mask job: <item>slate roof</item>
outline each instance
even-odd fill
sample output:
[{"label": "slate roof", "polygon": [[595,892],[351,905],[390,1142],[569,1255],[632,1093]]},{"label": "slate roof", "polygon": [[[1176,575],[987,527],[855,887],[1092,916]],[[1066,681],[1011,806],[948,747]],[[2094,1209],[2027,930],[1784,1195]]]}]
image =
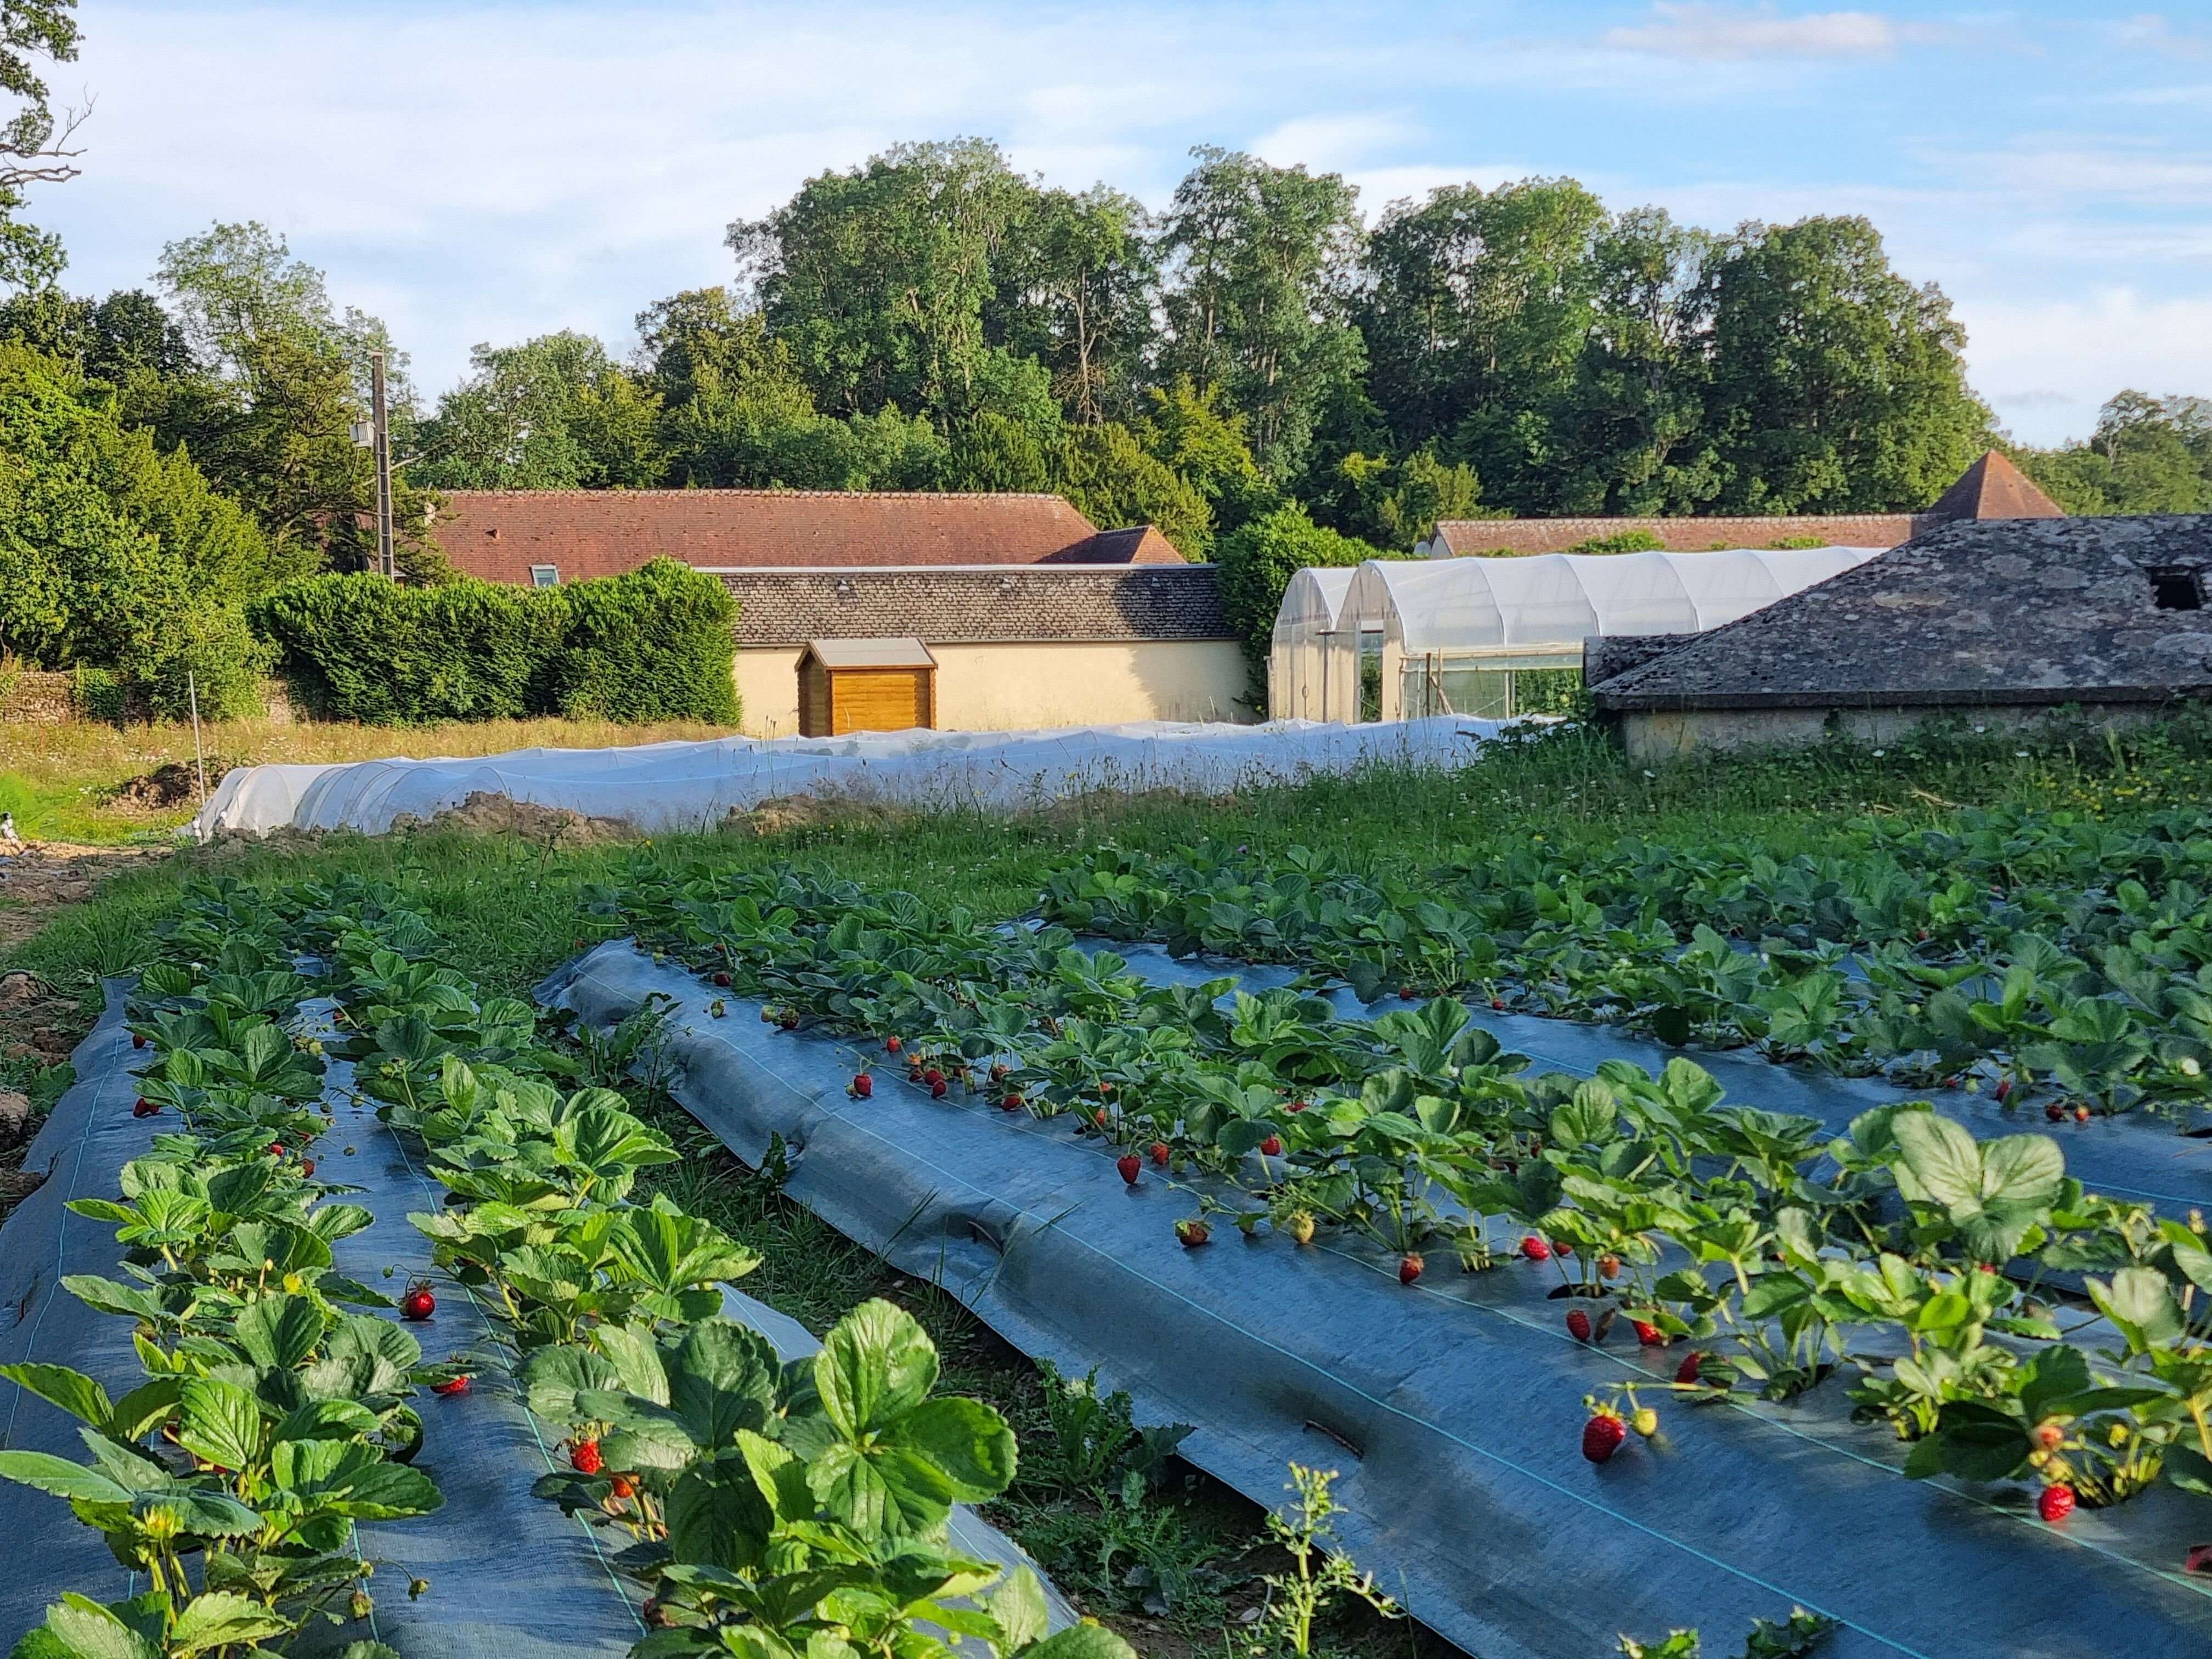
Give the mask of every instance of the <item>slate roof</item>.
[{"label": "slate roof", "polygon": [[1685,637],[1645,661],[1593,685],[1593,699],[1601,713],[1705,708],[1973,706],[2158,701],[2212,692],[2212,609],[2166,606],[2212,604],[2212,514],[1958,521],[1930,532],[1863,565],[1714,631]]},{"label": "slate roof", "polygon": [[1056,495],[681,489],[444,491],[443,514],[429,532],[455,569],[488,580],[527,585],[532,565],[553,565],[562,582],[623,572],[664,556],[698,567],[1181,563],[1173,544],[1148,527],[1100,532],[1065,499]]},{"label": "slate roof", "polygon": [[1477,555],[1498,550],[1523,554],[1563,551],[1585,540],[1642,529],[1658,537],[1670,551],[1698,551],[1717,548],[1760,548],[1811,538],[1826,545],[1894,547],[1948,522],[1962,520],[2061,517],[2064,512],[2002,454],[1990,450],[1976,460],[1932,507],[1918,514],[1702,517],[1646,517],[1442,520],[1435,534],[1453,556]]},{"label": "slate roof", "polygon": [[1029,642],[1212,641],[1235,639],[1222,609],[1215,566],[1180,564],[1115,568],[1067,566],[721,570],[714,572],[739,604],[738,647],[798,647],[816,640],[913,636],[930,645]]}]

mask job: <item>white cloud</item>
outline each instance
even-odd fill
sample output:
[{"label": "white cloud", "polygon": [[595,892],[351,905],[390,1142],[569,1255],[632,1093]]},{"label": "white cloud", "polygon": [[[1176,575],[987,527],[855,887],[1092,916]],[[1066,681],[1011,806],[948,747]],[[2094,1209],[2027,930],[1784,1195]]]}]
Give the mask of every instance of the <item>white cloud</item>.
[{"label": "white cloud", "polygon": [[2155,300],[2116,287],[2082,299],[2026,304],[1994,297],[1978,300],[1968,308],[1971,337],[1967,356],[1971,374],[2019,438],[2042,445],[2087,435],[2102,402],[2127,386],[2158,394],[2197,392],[2212,385],[2212,296]]},{"label": "white cloud", "polygon": [[1924,25],[1901,23],[1879,13],[1856,10],[1784,14],[1769,6],[1748,8],[1661,0],[1652,7],[1653,21],[1641,25],[1615,27],[1604,34],[1604,44],[1616,50],[1698,60],[1735,60],[1771,58],[1856,58],[1890,56],[1900,45],[1934,39],[1934,32]]}]

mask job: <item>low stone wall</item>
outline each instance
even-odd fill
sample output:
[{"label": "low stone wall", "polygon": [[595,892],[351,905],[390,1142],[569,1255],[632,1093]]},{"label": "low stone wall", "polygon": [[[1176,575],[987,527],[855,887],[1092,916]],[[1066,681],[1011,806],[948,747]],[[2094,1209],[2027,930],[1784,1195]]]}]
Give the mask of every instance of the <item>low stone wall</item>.
[{"label": "low stone wall", "polygon": [[[94,702],[82,678],[73,671],[22,671],[0,673],[0,725],[56,725],[80,721],[102,721],[106,717],[88,705]],[[298,718],[285,683],[270,679],[261,683],[260,692],[268,720],[290,725]],[[142,698],[127,693],[123,696],[122,717],[127,723],[144,723],[152,714]]]},{"label": "low stone wall", "polygon": [[1973,730],[2033,733],[2059,720],[2100,730],[2142,725],[2172,714],[2173,703],[2134,702],[2077,705],[2063,709],[2046,703],[1828,708],[1717,709],[1628,712],[1612,716],[1631,761],[1647,762],[1673,759],[1703,751],[1749,751],[1814,745],[1833,735],[1845,735],[1864,744],[1890,744],[1929,721],[1965,720]]}]

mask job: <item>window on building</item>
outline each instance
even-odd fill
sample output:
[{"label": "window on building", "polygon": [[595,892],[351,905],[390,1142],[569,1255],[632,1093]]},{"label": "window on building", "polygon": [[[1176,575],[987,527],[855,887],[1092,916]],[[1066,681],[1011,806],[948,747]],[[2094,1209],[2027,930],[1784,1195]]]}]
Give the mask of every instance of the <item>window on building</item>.
[{"label": "window on building", "polygon": [[2191,569],[2170,568],[2148,572],[2155,605],[2158,608],[2179,611],[2195,611],[2203,608],[2203,589],[2199,573]]},{"label": "window on building", "polygon": [[547,564],[532,566],[530,570],[532,585],[538,588],[546,588],[558,586],[560,580],[557,566]]}]

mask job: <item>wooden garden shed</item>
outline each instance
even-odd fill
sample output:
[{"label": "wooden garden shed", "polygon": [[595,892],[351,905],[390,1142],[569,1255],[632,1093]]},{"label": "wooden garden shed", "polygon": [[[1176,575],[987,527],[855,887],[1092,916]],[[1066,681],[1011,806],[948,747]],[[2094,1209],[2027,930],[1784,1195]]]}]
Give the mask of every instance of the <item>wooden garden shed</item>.
[{"label": "wooden garden shed", "polygon": [[838,736],[861,731],[889,732],[936,726],[936,659],[918,637],[809,640],[797,662],[799,731],[807,737]]}]

